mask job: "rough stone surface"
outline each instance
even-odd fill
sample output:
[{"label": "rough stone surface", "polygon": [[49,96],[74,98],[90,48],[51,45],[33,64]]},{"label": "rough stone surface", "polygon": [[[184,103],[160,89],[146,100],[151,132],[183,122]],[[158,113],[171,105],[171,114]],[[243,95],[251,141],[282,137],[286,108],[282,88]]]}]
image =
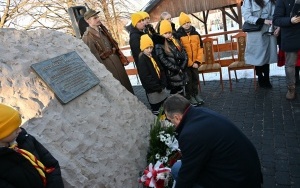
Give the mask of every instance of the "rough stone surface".
[{"label": "rough stone surface", "polygon": [[[148,136],[150,125],[155,118],[145,105],[123,87],[90,52],[87,46],[80,40],[60,32],[48,30],[22,31],[11,29],[0,29],[0,102],[14,107],[21,112],[23,120],[23,127],[49,149],[54,156],[60,161],[65,187],[138,187],[139,172],[146,166],[146,154],[148,147]],[[96,86],[67,104],[63,105],[56,99],[54,94],[29,66],[31,65],[72,51],[76,51],[92,70],[100,80],[100,84]]]}]

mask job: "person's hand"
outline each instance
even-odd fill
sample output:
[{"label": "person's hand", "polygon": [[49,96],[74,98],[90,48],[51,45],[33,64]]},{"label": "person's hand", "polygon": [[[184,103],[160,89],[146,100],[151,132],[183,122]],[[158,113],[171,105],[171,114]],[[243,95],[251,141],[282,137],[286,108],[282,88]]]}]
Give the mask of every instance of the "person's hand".
[{"label": "person's hand", "polygon": [[274,36],[278,37],[280,33],[280,27],[277,27],[274,32]]},{"label": "person's hand", "polygon": [[295,16],[291,18],[291,23],[294,24],[300,23],[300,16]]},{"label": "person's hand", "polygon": [[194,68],[198,68],[199,66],[197,62],[194,62],[192,66]]},{"label": "person's hand", "polygon": [[269,20],[265,19],[264,22],[264,24],[268,25],[272,25],[272,20]]}]

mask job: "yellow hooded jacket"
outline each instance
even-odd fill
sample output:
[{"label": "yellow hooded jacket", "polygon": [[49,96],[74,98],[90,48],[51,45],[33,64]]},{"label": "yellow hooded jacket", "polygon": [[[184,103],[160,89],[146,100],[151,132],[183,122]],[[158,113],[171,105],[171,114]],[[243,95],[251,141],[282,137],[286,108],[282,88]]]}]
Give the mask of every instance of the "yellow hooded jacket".
[{"label": "yellow hooded jacket", "polygon": [[202,63],[203,61],[204,56],[203,55],[203,46],[200,34],[199,34],[193,26],[191,26],[191,31],[188,33],[185,32],[184,28],[180,27],[177,31],[178,36],[180,39],[188,55],[188,62],[187,66],[190,67],[192,66],[195,61]]}]

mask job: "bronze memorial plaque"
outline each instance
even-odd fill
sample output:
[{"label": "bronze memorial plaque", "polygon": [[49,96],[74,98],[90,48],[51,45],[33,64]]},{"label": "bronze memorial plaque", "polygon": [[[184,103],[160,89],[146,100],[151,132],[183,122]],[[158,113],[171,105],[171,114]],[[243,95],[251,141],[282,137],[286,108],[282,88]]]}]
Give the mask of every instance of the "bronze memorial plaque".
[{"label": "bronze memorial plaque", "polygon": [[51,88],[58,99],[62,104],[65,104],[82,94],[91,88],[97,85],[100,81],[98,78],[81,58],[75,51],[73,51],[42,62],[31,65],[31,67],[44,81]]}]

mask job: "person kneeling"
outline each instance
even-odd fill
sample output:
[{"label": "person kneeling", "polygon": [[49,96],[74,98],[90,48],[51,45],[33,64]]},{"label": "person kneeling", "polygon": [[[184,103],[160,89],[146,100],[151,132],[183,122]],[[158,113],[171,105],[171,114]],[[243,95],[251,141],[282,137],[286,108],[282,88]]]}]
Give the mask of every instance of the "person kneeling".
[{"label": "person kneeling", "polygon": [[260,161],[256,149],[249,139],[229,120],[225,117],[209,109],[198,107],[193,107],[187,99],[182,96],[177,94],[171,96],[164,102],[163,107],[166,117],[175,125],[178,136],[178,141],[182,156],[181,160],[173,165],[171,170],[173,177],[176,181],[176,188],[214,187],[231,188],[260,188],[263,180]]}]

